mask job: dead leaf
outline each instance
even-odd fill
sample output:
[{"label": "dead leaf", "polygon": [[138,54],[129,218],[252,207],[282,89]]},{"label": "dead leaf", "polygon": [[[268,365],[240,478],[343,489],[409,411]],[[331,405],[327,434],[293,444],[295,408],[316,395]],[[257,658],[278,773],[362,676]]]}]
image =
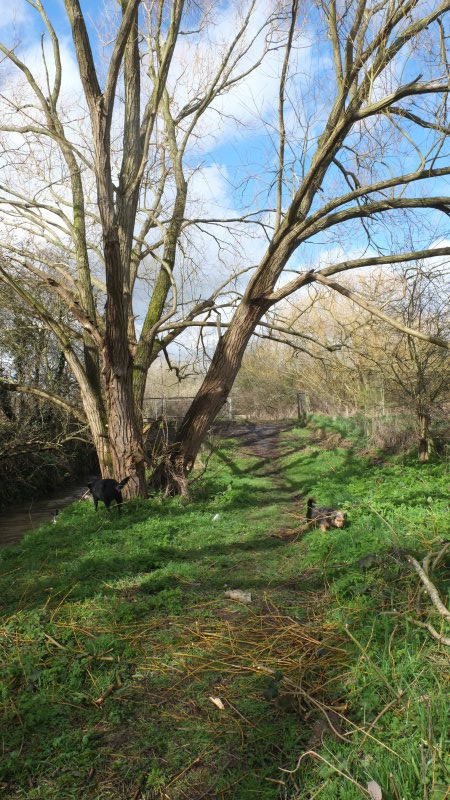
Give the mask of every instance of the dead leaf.
[{"label": "dead leaf", "polygon": [[367,789],[372,800],[383,800],[381,787],[379,785],[376,781],[369,781],[367,784]]},{"label": "dead leaf", "polygon": [[225,707],[223,703],[220,698],[210,696],[209,699],[212,703],[216,705],[220,710],[225,710]]},{"label": "dead leaf", "polygon": [[251,592],[247,592],[239,590],[229,590],[225,592],[225,596],[233,600],[239,601],[245,603],[251,603],[252,601]]}]

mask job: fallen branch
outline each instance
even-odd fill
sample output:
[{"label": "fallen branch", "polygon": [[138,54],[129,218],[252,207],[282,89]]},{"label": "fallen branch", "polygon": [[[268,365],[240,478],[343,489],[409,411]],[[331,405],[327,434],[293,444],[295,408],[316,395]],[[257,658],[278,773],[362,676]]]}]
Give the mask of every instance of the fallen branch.
[{"label": "fallen branch", "polygon": [[450,638],[443,635],[439,634],[433,626],[429,623],[424,622],[420,621],[408,616],[407,620],[413,624],[427,629],[434,638],[441,643],[447,646],[450,646]]},{"label": "fallen branch", "polygon": [[447,541],[441,549],[434,558],[432,564],[432,570],[435,570],[450,549],[450,541]]},{"label": "fallen branch", "polygon": [[119,676],[117,676],[115,682],[109,686],[99,698],[93,700],[93,704],[97,706],[101,706],[106,698],[111,694],[118,689],[122,687],[122,682]]},{"label": "fallen branch", "polygon": [[439,614],[450,623],[450,612],[443,603],[436,588],[420,564],[410,555],[407,560],[412,565],[426,589],[434,606]]},{"label": "fallen branch", "polygon": [[288,774],[295,774],[298,770],[303,759],[309,755],[321,761],[331,768],[331,769],[354,785],[361,791],[364,796],[369,797],[372,795],[360,784],[354,779],[338,768],[336,766],[313,750],[308,750],[301,755],[298,760],[295,769],[291,770],[280,768],[281,771]]},{"label": "fallen branch", "polygon": [[66,647],[62,645],[51,636],[49,634],[45,633],[44,634],[45,638],[51,643],[58,648],[62,650],[68,649]]}]

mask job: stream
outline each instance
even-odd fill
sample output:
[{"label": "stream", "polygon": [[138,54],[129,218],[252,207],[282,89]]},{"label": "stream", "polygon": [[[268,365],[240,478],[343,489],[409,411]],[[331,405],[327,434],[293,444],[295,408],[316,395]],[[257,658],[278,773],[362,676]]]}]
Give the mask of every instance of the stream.
[{"label": "stream", "polygon": [[82,497],[87,490],[86,481],[79,481],[61,487],[51,495],[39,500],[28,500],[23,503],[13,505],[0,514],[0,548],[16,544],[21,540],[25,533],[44,523],[51,522],[54,510],[59,511]]}]

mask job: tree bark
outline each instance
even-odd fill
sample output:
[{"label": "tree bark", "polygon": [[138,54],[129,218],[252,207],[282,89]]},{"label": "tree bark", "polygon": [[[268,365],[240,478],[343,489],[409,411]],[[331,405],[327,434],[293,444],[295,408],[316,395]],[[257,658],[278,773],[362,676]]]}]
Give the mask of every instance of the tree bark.
[{"label": "tree bark", "polygon": [[108,429],[113,476],[118,482],[129,475],[131,479],[124,488],[123,495],[128,498],[139,496],[145,498],[147,491],[145,473],[145,463],[142,428],[138,424],[134,410],[131,375],[130,367],[125,375],[118,375],[110,368],[107,377]]}]

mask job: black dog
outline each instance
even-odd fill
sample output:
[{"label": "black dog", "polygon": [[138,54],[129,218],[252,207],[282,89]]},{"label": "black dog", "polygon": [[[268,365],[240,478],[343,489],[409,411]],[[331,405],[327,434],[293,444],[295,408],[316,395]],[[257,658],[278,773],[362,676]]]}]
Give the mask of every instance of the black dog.
[{"label": "black dog", "polygon": [[319,506],[314,505],[316,502],[314,498],[309,498],[307,502],[307,512],[306,516],[309,524],[319,527],[323,531],[329,530],[333,527],[339,528],[343,528],[346,521],[346,514],[340,510],[329,507]]},{"label": "black dog", "polygon": [[102,479],[100,478],[87,484],[88,487],[93,497],[96,512],[97,510],[99,501],[103,502],[108,512],[112,501],[115,500],[117,505],[118,510],[120,513],[120,506],[123,502],[122,494],[120,490],[125,486],[130,479],[130,475],[119,483],[113,479]]}]

